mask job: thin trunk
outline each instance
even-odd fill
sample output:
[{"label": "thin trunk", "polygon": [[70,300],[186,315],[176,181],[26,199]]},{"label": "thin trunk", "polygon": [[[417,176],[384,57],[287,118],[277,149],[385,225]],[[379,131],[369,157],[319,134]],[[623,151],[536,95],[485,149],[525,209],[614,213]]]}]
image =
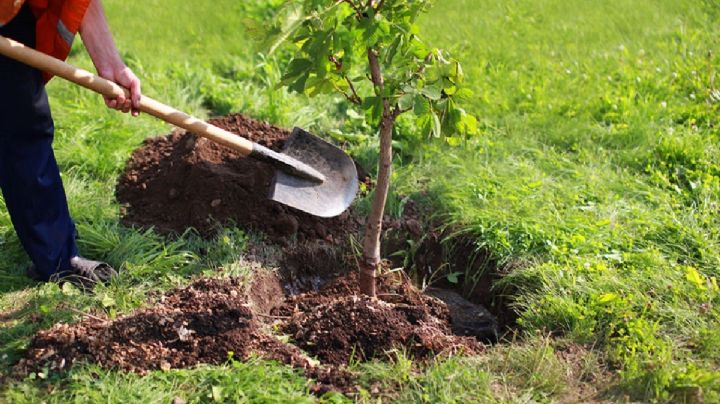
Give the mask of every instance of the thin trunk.
[{"label": "thin trunk", "polygon": [[361,292],[369,296],[376,296],[375,281],[377,271],[381,261],[380,252],[380,241],[382,230],[382,223],[384,215],[384,210],[387,199],[392,168],[392,132],[395,118],[389,115],[383,118],[380,129],[380,155],[378,167],[378,176],[371,211],[368,218],[363,243],[363,257],[360,270],[360,286]]},{"label": "thin trunk", "polygon": [[[380,241],[382,230],[382,223],[384,215],[384,210],[388,195],[392,165],[393,152],[392,147],[392,133],[395,121],[396,115],[392,110],[388,99],[384,97],[382,119],[380,125],[380,153],[378,167],[378,175],[372,207],[367,223],[363,243],[363,258],[361,262],[359,285],[362,293],[372,297],[376,297],[376,279],[377,271],[381,261],[380,252]],[[371,69],[371,78],[381,95],[384,91],[384,83],[376,53],[373,49],[368,49],[368,57]]]}]

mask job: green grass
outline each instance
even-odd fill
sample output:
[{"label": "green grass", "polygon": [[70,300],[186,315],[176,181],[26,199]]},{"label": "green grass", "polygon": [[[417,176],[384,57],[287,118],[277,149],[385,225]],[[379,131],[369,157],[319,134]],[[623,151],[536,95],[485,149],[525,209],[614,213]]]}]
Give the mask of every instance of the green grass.
[{"label": "green grass", "polygon": [[[476,240],[477,249],[490,251],[501,264],[516,268],[501,282],[518,290],[515,301],[522,330],[548,330],[603,351],[621,378],[622,390],[640,400],[677,400],[700,390],[708,402],[719,399],[720,361],[705,347],[717,340],[720,294],[716,284],[719,261],[717,208],[720,196],[717,144],[718,128],[715,75],[718,64],[717,6],[710,2],[646,1],[594,2],[524,1],[501,4],[481,1],[439,2],[426,20],[426,29],[434,33],[437,45],[455,49],[478,96],[471,109],[484,124],[483,135],[462,149],[435,147],[412,167],[402,171],[401,190],[408,195],[418,188],[429,190],[436,212],[458,230]],[[446,19],[466,22],[446,26]]]},{"label": "green grass", "polygon": [[[708,0],[531,1],[439,0],[422,22],[424,36],[431,45],[449,49],[462,63],[475,96],[465,108],[479,118],[482,133],[459,148],[420,138],[405,121],[399,128],[402,167],[396,173],[395,193],[427,202],[440,219],[511,270],[498,287],[516,291],[514,305],[520,314],[518,338],[476,357],[415,364],[401,354],[391,362],[356,365],[362,381],[361,401],[377,396],[402,402],[529,401],[583,401],[583,391],[598,390],[603,399],[653,401],[720,400],[720,292],[713,282],[720,274],[718,118],[720,95],[715,79],[719,61],[720,7]],[[145,116],[135,119],[106,110],[99,97],[56,79],[48,86],[57,128],[55,147],[85,254],[107,260],[124,271],[120,280],[87,295],[72,288],[35,284],[23,277],[27,263],[4,206],[0,206],[0,378],[21,355],[33,332],[59,322],[79,320],[79,312],[126,313],[143,304],[149,292],[186,284],[192,277],[211,274],[221,265],[239,276],[250,273],[240,259],[248,237],[239,229],[229,229],[214,241],[203,241],[191,232],[174,240],[118,225],[119,209],[113,197],[116,180],[130,154],[147,136],[168,133],[169,127]],[[376,157],[369,139],[373,132],[340,98],[309,99],[272,89],[280,76],[283,54],[264,58],[246,33],[247,19],[272,18],[268,3],[221,0],[199,6],[176,0],[134,2],[106,0],[106,7],[120,50],[141,78],[147,95],[203,117],[238,111],[285,126],[299,125],[349,142],[357,158],[371,164]],[[82,366],[65,375],[10,381],[0,386],[0,401],[170,401],[176,396],[191,401],[309,401],[308,381],[286,366],[254,360],[222,366],[137,375]],[[78,43],[69,61],[90,70],[91,62]],[[394,215],[401,210],[402,198],[393,194],[389,208]],[[580,347],[584,359],[566,355],[568,345]]]}]

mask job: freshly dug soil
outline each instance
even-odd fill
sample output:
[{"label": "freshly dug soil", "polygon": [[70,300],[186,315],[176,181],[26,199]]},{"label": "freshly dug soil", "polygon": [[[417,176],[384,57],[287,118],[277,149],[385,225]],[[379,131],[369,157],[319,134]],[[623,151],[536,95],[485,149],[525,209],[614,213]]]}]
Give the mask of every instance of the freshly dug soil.
[{"label": "freshly dug soil", "polygon": [[[201,235],[210,237],[224,225],[232,224],[261,231],[277,241],[295,237],[300,241],[320,239],[335,243],[358,231],[358,221],[347,212],[335,218],[321,219],[269,200],[268,196],[275,168],[250,158],[246,158],[228,148],[178,129],[168,136],[147,139],[141,148],[134,152],[119,180],[116,191],[117,199],[123,206],[123,220],[125,224],[156,228],[160,232],[181,234],[191,227],[197,229]],[[291,131],[236,114],[208,121],[215,125],[277,151],[281,150]],[[359,170],[362,180],[366,180],[364,170]]]},{"label": "freshly dug soil", "polygon": [[403,349],[419,360],[436,354],[473,353],[480,351],[482,347],[475,338],[452,335],[450,314],[444,303],[418,292],[406,279],[382,278],[378,300],[360,294],[356,276],[347,276],[336,280],[317,292],[312,292],[291,297],[275,312],[291,317],[281,327],[304,350],[318,357],[321,362],[336,365],[345,365],[350,359],[364,361],[376,358],[387,358],[388,353],[395,348]]},{"label": "freshly dug soil", "polygon": [[233,351],[233,357],[241,359],[254,352],[292,364],[304,362],[302,354],[296,349],[260,332],[249,306],[243,296],[243,288],[236,279],[204,279],[196,282],[186,288],[174,290],[160,298],[158,303],[149,308],[140,310],[131,315],[110,321],[91,318],[74,325],[59,324],[48,330],[39,332],[32,341],[26,360],[21,362],[21,366],[30,366],[43,361],[53,370],[62,370],[80,359],[90,360],[109,367],[144,373],[151,370],[189,367],[201,363],[219,364],[228,360],[228,353]]},{"label": "freshly dug soil", "polygon": [[[357,281],[353,275],[338,278],[319,291],[287,297],[280,302],[265,295],[269,292],[278,293],[278,279],[266,274],[257,277],[248,288],[237,279],[201,279],[184,288],[173,290],[161,296],[150,307],[114,320],[91,317],[75,324],[60,324],[36,334],[24,359],[17,364],[16,371],[22,375],[46,366],[52,371],[64,371],[80,360],[98,363],[105,367],[144,373],[151,370],[191,367],[200,363],[219,364],[227,361],[229,356],[241,360],[253,354],[303,369],[306,375],[317,382],[311,389],[318,394],[331,390],[351,394],[357,391],[354,376],[344,367],[351,358],[362,361],[387,357],[392,349],[399,348],[411,353],[417,359],[429,358],[437,354],[470,353],[483,349],[475,338],[452,335],[448,310],[442,301],[424,295],[411,286],[406,280],[383,278],[380,285],[380,300],[357,295]],[[289,334],[294,345],[284,343],[264,331],[271,325]],[[321,365],[314,364],[300,348],[318,358]]]},{"label": "freshly dug soil", "polygon": [[[242,360],[253,354],[303,369],[306,375],[318,382],[311,388],[314,392],[321,393],[331,390],[349,393],[355,392],[352,375],[343,369],[317,367],[296,346],[284,343],[260,330],[258,320],[251,309],[254,305],[246,300],[247,289],[236,278],[223,279],[201,279],[185,288],[174,290],[164,295],[151,307],[114,320],[104,320],[94,317],[72,325],[58,324],[47,330],[41,331],[33,338],[26,357],[17,364],[16,371],[23,375],[48,365],[50,371],[64,371],[77,362],[83,360],[98,363],[105,367],[137,372],[143,374],[151,370],[168,370],[172,368],[185,368],[200,364],[221,364],[232,358]],[[261,278],[250,289],[266,287],[265,279]]]}]

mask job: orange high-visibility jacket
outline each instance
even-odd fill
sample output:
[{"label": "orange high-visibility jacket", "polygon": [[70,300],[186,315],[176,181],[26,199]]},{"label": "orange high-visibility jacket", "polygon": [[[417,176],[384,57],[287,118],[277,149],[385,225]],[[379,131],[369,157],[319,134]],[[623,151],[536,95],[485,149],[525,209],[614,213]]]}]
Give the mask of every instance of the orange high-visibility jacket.
[{"label": "orange high-visibility jacket", "polygon": [[[69,54],[73,40],[79,29],[84,16],[92,0],[0,0],[0,27],[12,20],[26,1],[36,18],[36,49],[64,61]],[[44,77],[47,82],[52,76],[44,73]]]}]

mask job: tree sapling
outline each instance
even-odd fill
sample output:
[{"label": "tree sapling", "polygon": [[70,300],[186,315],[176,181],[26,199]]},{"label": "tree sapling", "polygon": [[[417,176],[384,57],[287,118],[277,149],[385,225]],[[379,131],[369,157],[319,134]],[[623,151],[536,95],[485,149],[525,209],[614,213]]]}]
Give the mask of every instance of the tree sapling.
[{"label": "tree sapling", "polygon": [[286,12],[279,38],[294,43],[294,54],[280,82],[291,90],[312,96],[325,93],[340,92],[351,103],[364,111],[369,122],[378,127],[380,142],[377,182],[363,240],[363,255],[360,265],[360,288],[363,293],[375,297],[375,279],[381,262],[380,249],[383,216],[389,189],[393,161],[392,135],[398,117],[406,113],[414,114],[418,129],[437,138],[444,134],[448,143],[453,144],[477,132],[477,120],[457,105],[458,101],[472,95],[471,91],[461,87],[464,77],[460,63],[450,58],[441,50],[430,47],[419,38],[419,29],[415,22],[420,13],[429,8],[430,0],[301,0],[289,4],[291,12]]}]

